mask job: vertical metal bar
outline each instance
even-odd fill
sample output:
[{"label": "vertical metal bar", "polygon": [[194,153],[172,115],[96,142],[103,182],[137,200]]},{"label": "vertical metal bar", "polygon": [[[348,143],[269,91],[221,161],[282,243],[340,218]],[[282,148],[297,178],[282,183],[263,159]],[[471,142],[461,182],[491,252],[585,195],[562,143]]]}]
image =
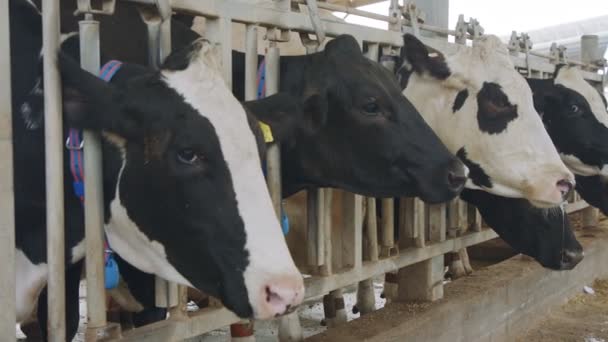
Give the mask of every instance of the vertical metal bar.
[{"label": "vertical metal bar", "polygon": [[[270,193],[276,213],[280,216],[280,205],[282,196],[281,189],[281,177],[280,154],[280,146],[276,143],[272,143],[267,150],[267,166],[268,184]],[[266,55],[266,64],[265,68],[266,78],[266,95],[268,96],[277,93],[279,89],[280,52],[275,42],[271,42]]]},{"label": "vertical metal bar", "polygon": [[258,55],[258,29],[256,25],[246,25],[245,58],[245,100],[255,100],[257,96],[257,83]]},{"label": "vertical metal bar", "polygon": [[[601,58],[600,54],[599,43],[599,35],[583,35],[580,42],[581,54],[581,61],[588,64],[596,61]],[[584,68],[588,70],[590,68]]]},{"label": "vertical metal bar", "polygon": [[[85,213],[86,261],[87,305],[88,320],[87,329],[91,337],[95,337],[98,329],[106,326],[106,304],[104,280],[103,249],[103,193],[102,154],[100,137],[96,132],[84,131],[84,157],[85,191],[86,197],[84,209]],[[99,22],[95,21],[91,14],[86,14],[84,19],[79,22],[80,55],[82,68],[96,75],[100,69]]]},{"label": "vertical metal bar", "polygon": [[307,225],[308,247],[307,251],[308,257],[308,265],[316,267],[324,265],[325,244],[322,219],[324,204],[324,189],[317,188],[307,190]]},{"label": "vertical metal bar", "polygon": [[383,257],[387,257],[391,255],[395,245],[394,240],[394,201],[391,197],[387,199],[382,199],[382,240],[381,242],[382,246],[381,253]]},{"label": "vertical metal bar", "polygon": [[366,198],[367,204],[366,229],[367,227],[366,233],[368,244],[368,253],[370,261],[378,261],[378,250],[377,227],[376,198],[370,197]]},{"label": "vertical metal bar", "polygon": [[[229,88],[232,88],[232,52],[231,48],[232,36],[232,22],[230,17],[220,17],[216,19],[207,19],[206,24],[206,36],[210,38],[212,41],[221,46],[222,73],[225,81]],[[267,95],[273,94],[268,92],[268,81],[267,83]]]},{"label": "vertical metal bar", "polygon": [[[580,42],[581,52],[581,61],[585,63],[589,64],[601,58],[600,54],[599,43],[599,37],[596,35],[583,35]],[[586,227],[595,226],[598,222],[598,216],[599,214],[598,209],[591,206],[586,207],[588,208],[583,209],[582,213],[583,226]],[[600,92],[604,91],[600,85]],[[584,69],[590,70],[588,67]]]},{"label": "vertical metal bar", "polygon": [[15,240],[14,217],[13,168],[12,127],[11,82],[9,8],[7,0],[0,0],[0,75],[3,75],[0,85],[0,153],[3,157],[3,161],[0,165],[0,197],[2,201],[0,208],[0,259],[4,265],[0,269],[0,319],[0,336],[14,336],[14,325],[16,320],[15,311]]},{"label": "vertical metal bar", "polygon": [[42,1],[43,34],[43,47],[44,89],[45,121],[46,191],[47,245],[47,259],[49,271],[48,284],[48,320],[49,342],[64,342],[66,338],[65,313],[65,260],[64,237],[64,199],[63,176],[63,154],[62,101],[60,78],[57,62],[57,55],[60,45],[59,1]]}]

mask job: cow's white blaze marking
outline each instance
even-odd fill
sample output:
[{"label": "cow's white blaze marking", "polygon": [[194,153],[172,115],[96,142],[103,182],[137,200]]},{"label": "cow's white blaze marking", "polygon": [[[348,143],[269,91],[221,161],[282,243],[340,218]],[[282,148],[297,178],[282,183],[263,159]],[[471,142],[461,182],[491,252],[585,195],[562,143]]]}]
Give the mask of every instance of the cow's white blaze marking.
[{"label": "cow's white blaze marking", "polygon": [[[479,165],[490,178],[493,186],[484,190],[495,194],[508,197],[522,197],[532,200],[538,205],[558,204],[561,200],[561,194],[556,186],[557,181],[566,178],[573,181],[573,176],[561,160],[533,105],[532,92],[524,78],[516,72],[506,48],[497,37],[488,36],[475,42],[473,48],[463,49],[451,56],[446,56],[446,61],[452,73],[445,81],[438,81],[430,75],[413,73],[403,93],[414,105],[426,121],[452,153],[456,153],[463,146],[467,153],[467,158]],[[518,117],[508,123],[504,131],[497,134],[489,134],[479,129],[477,119],[478,108],[477,95],[485,82],[497,83],[507,96],[510,103],[517,106]],[[452,106],[459,91],[468,89],[470,95],[458,111],[453,114]],[[471,186],[473,182],[467,182],[467,187]]]},{"label": "cow's white blaze marking", "polygon": [[247,236],[245,248],[250,252],[249,264],[244,272],[244,276],[250,302],[255,314],[257,305],[265,295],[265,286],[271,276],[281,275],[286,276],[300,276],[290,255],[276,215],[273,208],[262,171],[255,138],[248,124],[245,110],[228,88],[220,73],[219,64],[215,59],[215,51],[209,43],[201,42],[202,46],[200,51],[194,55],[188,67],[181,71],[162,71],[167,85],[183,96],[185,100],[212,124],[218,137],[222,153],[231,175],[239,212],[244,224]]},{"label": "cow's white blaze marking", "polygon": [[15,249],[15,256],[16,282],[16,321],[20,323],[28,321],[31,317],[36,306],[38,298],[40,294],[47,282],[48,276],[48,267],[46,263],[42,263],[37,265],[33,264],[20,249]]},{"label": "cow's white blaze marking", "polygon": [[606,127],[608,127],[608,113],[599,93],[584,79],[580,71],[577,67],[563,66],[559,71],[555,79],[554,83],[565,87],[578,93],[586,99],[594,115],[599,122]]}]

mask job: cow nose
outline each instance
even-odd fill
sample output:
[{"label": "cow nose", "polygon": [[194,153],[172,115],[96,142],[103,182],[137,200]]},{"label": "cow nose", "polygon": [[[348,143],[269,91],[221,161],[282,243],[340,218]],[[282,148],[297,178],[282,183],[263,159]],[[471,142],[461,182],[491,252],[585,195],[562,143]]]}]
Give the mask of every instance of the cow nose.
[{"label": "cow nose", "polygon": [[277,317],[286,314],[295,310],[302,301],[304,296],[304,289],[302,279],[300,276],[298,279],[283,277],[274,280],[265,285],[264,292],[265,294],[262,299],[260,316],[264,316],[267,318]]},{"label": "cow nose", "polygon": [[570,270],[574,268],[584,257],[584,252],[581,250],[566,250],[562,252],[560,266],[560,270]]},{"label": "cow nose", "polygon": [[468,175],[468,169],[458,158],[454,158],[450,163],[448,168],[447,179],[449,189],[455,193],[462,191],[466,183]]},{"label": "cow nose", "polygon": [[566,200],[569,195],[574,188],[574,184],[570,180],[564,179],[560,180],[556,183],[556,184],[562,196],[562,200]]}]

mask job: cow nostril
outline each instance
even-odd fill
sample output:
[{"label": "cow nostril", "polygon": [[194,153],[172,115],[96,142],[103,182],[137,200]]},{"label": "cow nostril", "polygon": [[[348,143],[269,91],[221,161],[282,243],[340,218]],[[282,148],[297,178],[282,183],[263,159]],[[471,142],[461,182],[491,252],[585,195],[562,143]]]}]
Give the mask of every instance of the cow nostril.
[{"label": "cow nostril", "polygon": [[464,186],[466,182],[467,177],[463,175],[453,171],[449,171],[448,174],[448,184],[450,188],[454,191],[461,191]]},{"label": "cow nostril", "polygon": [[265,290],[266,292],[266,301],[270,303],[273,302],[279,302],[282,300],[281,296],[274,292],[273,292],[269,286],[266,286]]},{"label": "cow nostril", "polygon": [[565,200],[573,189],[575,187],[574,186],[571,181],[563,179],[556,183],[556,185],[562,195],[562,198]]},{"label": "cow nostril", "polygon": [[568,270],[573,268],[583,259],[584,255],[583,251],[572,251],[566,250],[561,253],[561,269],[563,269]]}]

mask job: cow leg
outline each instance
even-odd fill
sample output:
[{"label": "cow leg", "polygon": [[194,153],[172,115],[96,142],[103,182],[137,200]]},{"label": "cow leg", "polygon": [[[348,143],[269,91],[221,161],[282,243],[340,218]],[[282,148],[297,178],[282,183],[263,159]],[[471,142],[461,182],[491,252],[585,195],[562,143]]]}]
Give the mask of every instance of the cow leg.
[{"label": "cow leg", "polygon": [[[83,261],[80,261],[75,264],[69,266],[66,270],[65,281],[66,291],[65,295],[66,325],[66,341],[72,341],[77,332],[80,318],[79,307],[79,288],[82,270]],[[42,336],[44,341],[48,340],[47,324],[48,320],[48,301],[47,290],[46,286],[41,293],[38,300],[38,306],[37,315],[39,324],[40,324]]]},{"label": "cow leg", "polygon": [[467,275],[465,268],[458,252],[452,252],[447,254],[447,258],[449,259],[449,269],[448,273],[450,274],[452,280],[458,279],[463,277]]},{"label": "cow leg", "polygon": [[458,252],[463,265],[465,271],[467,275],[469,275],[473,273],[473,269],[470,263],[470,261],[467,250],[466,248],[462,248]]}]

